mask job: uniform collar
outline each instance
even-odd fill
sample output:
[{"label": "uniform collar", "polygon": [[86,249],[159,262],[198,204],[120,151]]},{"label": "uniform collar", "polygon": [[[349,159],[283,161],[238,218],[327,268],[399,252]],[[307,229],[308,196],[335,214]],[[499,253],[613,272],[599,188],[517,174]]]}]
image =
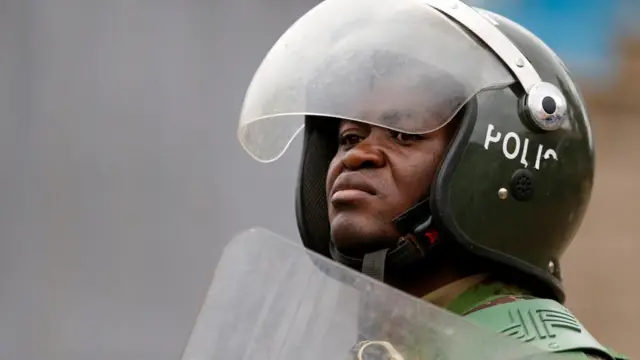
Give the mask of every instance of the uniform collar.
[{"label": "uniform collar", "polygon": [[506,284],[493,279],[490,275],[486,274],[478,274],[463,278],[442,287],[424,296],[423,299],[428,302],[457,314],[461,315],[475,307],[487,301],[493,297],[503,295],[518,295],[527,294],[527,292],[518,287]]}]

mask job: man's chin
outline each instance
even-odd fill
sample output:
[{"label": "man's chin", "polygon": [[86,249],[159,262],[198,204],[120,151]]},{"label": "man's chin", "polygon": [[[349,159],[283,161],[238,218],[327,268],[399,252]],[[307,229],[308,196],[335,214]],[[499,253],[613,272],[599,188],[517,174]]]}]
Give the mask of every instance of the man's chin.
[{"label": "man's chin", "polygon": [[398,236],[392,224],[388,223],[381,223],[373,219],[355,214],[342,214],[335,216],[331,224],[331,240],[339,251],[344,254],[350,256],[357,256],[387,247],[393,246],[398,241]]}]

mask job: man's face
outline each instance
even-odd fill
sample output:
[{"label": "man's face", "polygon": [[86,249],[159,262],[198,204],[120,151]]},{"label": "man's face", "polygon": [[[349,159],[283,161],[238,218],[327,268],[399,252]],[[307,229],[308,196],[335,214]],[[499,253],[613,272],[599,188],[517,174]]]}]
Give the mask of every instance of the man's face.
[{"label": "man's face", "polygon": [[370,251],[395,243],[401,235],[393,225],[392,220],[427,196],[429,188],[453,133],[449,126],[427,135],[409,135],[364,123],[342,120],[339,125],[338,135],[338,149],[328,168],[326,190],[332,240],[341,251],[348,254]]}]

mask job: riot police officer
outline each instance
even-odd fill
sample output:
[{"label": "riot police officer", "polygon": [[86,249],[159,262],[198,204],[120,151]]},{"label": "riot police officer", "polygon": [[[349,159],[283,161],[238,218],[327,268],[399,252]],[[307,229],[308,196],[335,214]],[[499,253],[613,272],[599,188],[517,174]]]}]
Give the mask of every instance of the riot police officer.
[{"label": "riot police officer", "polygon": [[581,223],[590,198],[594,173],[594,146],[587,112],[581,95],[561,60],[538,38],[519,25],[499,15],[452,0],[325,0],[296,22],[271,49],[252,80],[243,105],[238,135],[243,147],[258,161],[269,162],[279,158],[300,130],[305,135],[297,190],[297,221],[303,243],[309,249],[504,334],[574,358],[623,358],[597,342],[566,308],[559,261]]}]

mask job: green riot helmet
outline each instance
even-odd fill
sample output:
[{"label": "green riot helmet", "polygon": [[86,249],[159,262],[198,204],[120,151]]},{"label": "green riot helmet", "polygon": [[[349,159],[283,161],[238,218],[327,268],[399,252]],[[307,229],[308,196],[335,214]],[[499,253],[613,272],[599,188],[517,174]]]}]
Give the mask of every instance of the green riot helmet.
[{"label": "green riot helmet", "polygon": [[[545,295],[564,302],[558,261],[576,233],[587,207],[593,182],[594,158],[592,135],[583,100],[563,63],[544,43],[521,26],[501,16],[451,0],[326,0],[308,12],[286,31],[265,57],[248,88],[237,133],[243,146],[257,161],[270,162],[281,156],[297,133],[303,130],[304,140],[297,192],[297,223],[305,246],[349,266],[374,274],[405,266],[420,259],[431,248],[434,232],[446,241],[454,241],[477,256],[533,280]],[[404,235],[395,247],[359,258],[344,256],[332,245],[327,212],[325,184],[328,165],[335,152],[335,118],[363,122],[408,134],[427,134],[440,129],[456,117],[460,126],[432,183],[423,185],[430,190],[430,197],[397,218],[395,223]],[[417,104],[400,95],[385,99],[389,105],[420,110],[425,116],[411,117],[368,116],[368,107],[379,105],[376,89],[380,86],[396,86],[399,95],[408,91],[426,94]]]}]

